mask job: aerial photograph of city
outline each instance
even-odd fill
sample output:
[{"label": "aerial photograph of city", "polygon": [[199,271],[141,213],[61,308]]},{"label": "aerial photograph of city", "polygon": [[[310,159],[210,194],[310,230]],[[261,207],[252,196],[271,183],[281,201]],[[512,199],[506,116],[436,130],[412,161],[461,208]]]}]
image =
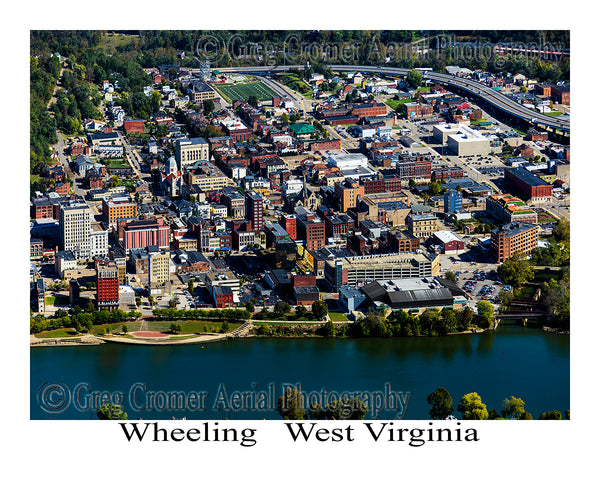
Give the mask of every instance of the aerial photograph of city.
[{"label": "aerial photograph of city", "polygon": [[570,420],[570,30],[311,30],[30,30],[30,135],[29,404],[31,420],[519,420]]}]

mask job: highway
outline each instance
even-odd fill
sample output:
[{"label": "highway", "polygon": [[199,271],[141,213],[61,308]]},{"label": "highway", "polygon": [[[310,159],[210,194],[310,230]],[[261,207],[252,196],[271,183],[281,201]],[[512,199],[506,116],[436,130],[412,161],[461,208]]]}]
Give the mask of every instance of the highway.
[{"label": "highway", "polygon": [[[534,111],[510,99],[503,94],[473,80],[461,78],[451,75],[428,71],[423,73],[425,78],[464,90],[481,99],[500,110],[514,117],[534,125],[570,132],[570,121],[548,116]],[[334,71],[357,71],[399,76],[406,76],[409,70],[405,68],[385,67],[358,65],[328,65]],[[247,67],[229,67],[219,69],[224,73],[275,73],[282,72],[292,69],[303,69],[305,65],[291,65],[272,67],[267,66]]]}]

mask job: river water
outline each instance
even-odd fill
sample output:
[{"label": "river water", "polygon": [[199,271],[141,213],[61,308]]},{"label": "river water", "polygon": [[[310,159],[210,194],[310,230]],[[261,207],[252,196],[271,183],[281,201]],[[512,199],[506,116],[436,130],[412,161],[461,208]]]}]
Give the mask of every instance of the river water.
[{"label": "river water", "polygon": [[299,386],[310,399],[325,403],[343,392],[359,393],[371,403],[367,418],[381,418],[428,419],[427,395],[442,386],[448,390],[456,406],[463,394],[477,391],[488,409],[501,410],[503,399],[512,395],[525,400],[525,407],[536,419],[542,411],[569,409],[569,336],[549,334],[534,328],[503,326],[496,331],[483,334],[425,338],[361,339],[281,338],[246,338],[200,345],[146,346],[115,344],[95,346],[31,348],[31,419],[94,419],[97,406],[108,399],[122,404],[130,419],[166,419],[185,417],[189,419],[280,419],[276,409],[276,400],[287,385]]}]

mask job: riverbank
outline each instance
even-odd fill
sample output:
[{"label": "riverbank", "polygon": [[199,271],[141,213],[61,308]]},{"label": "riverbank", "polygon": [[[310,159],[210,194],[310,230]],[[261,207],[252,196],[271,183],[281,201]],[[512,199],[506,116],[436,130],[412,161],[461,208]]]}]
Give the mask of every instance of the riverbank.
[{"label": "riverbank", "polygon": [[80,337],[62,337],[43,339],[38,338],[33,335],[30,335],[30,347],[60,346],[72,346],[95,345],[99,345],[105,343],[104,339],[98,337],[93,335],[84,335]]},{"label": "riverbank", "polygon": [[186,335],[182,336],[178,335],[166,335],[162,334],[158,337],[154,338],[150,337],[134,337],[135,333],[141,332],[134,332],[130,335],[104,335],[100,336],[88,334],[78,337],[61,337],[42,339],[30,334],[30,347],[47,346],[68,346],[91,345],[97,345],[105,343],[115,343],[141,345],[161,345],[166,346],[173,345],[209,343],[226,340],[230,338],[237,338],[249,335],[252,326],[249,322],[244,324],[232,332],[220,334]]}]

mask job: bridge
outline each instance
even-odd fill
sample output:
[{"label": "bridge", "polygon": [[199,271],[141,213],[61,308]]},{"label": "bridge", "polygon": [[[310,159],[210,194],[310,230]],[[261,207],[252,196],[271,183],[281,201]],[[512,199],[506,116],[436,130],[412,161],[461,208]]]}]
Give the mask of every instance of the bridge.
[{"label": "bridge", "polygon": [[[534,111],[510,99],[503,94],[474,80],[462,78],[447,74],[438,73],[431,71],[421,71],[423,77],[438,83],[456,88],[466,92],[472,96],[477,98],[499,111],[512,118],[536,128],[546,130],[564,137],[570,137],[570,121],[548,116]],[[404,68],[360,65],[342,65],[330,64],[329,67],[334,71],[355,71],[363,73],[374,73],[382,75],[406,76],[410,69]],[[228,67],[219,69],[224,73],[243,73],[257,75],[269,75],[286,72],[291,69],[304,69],[305,65],[289,65],[285,66]]]}]

